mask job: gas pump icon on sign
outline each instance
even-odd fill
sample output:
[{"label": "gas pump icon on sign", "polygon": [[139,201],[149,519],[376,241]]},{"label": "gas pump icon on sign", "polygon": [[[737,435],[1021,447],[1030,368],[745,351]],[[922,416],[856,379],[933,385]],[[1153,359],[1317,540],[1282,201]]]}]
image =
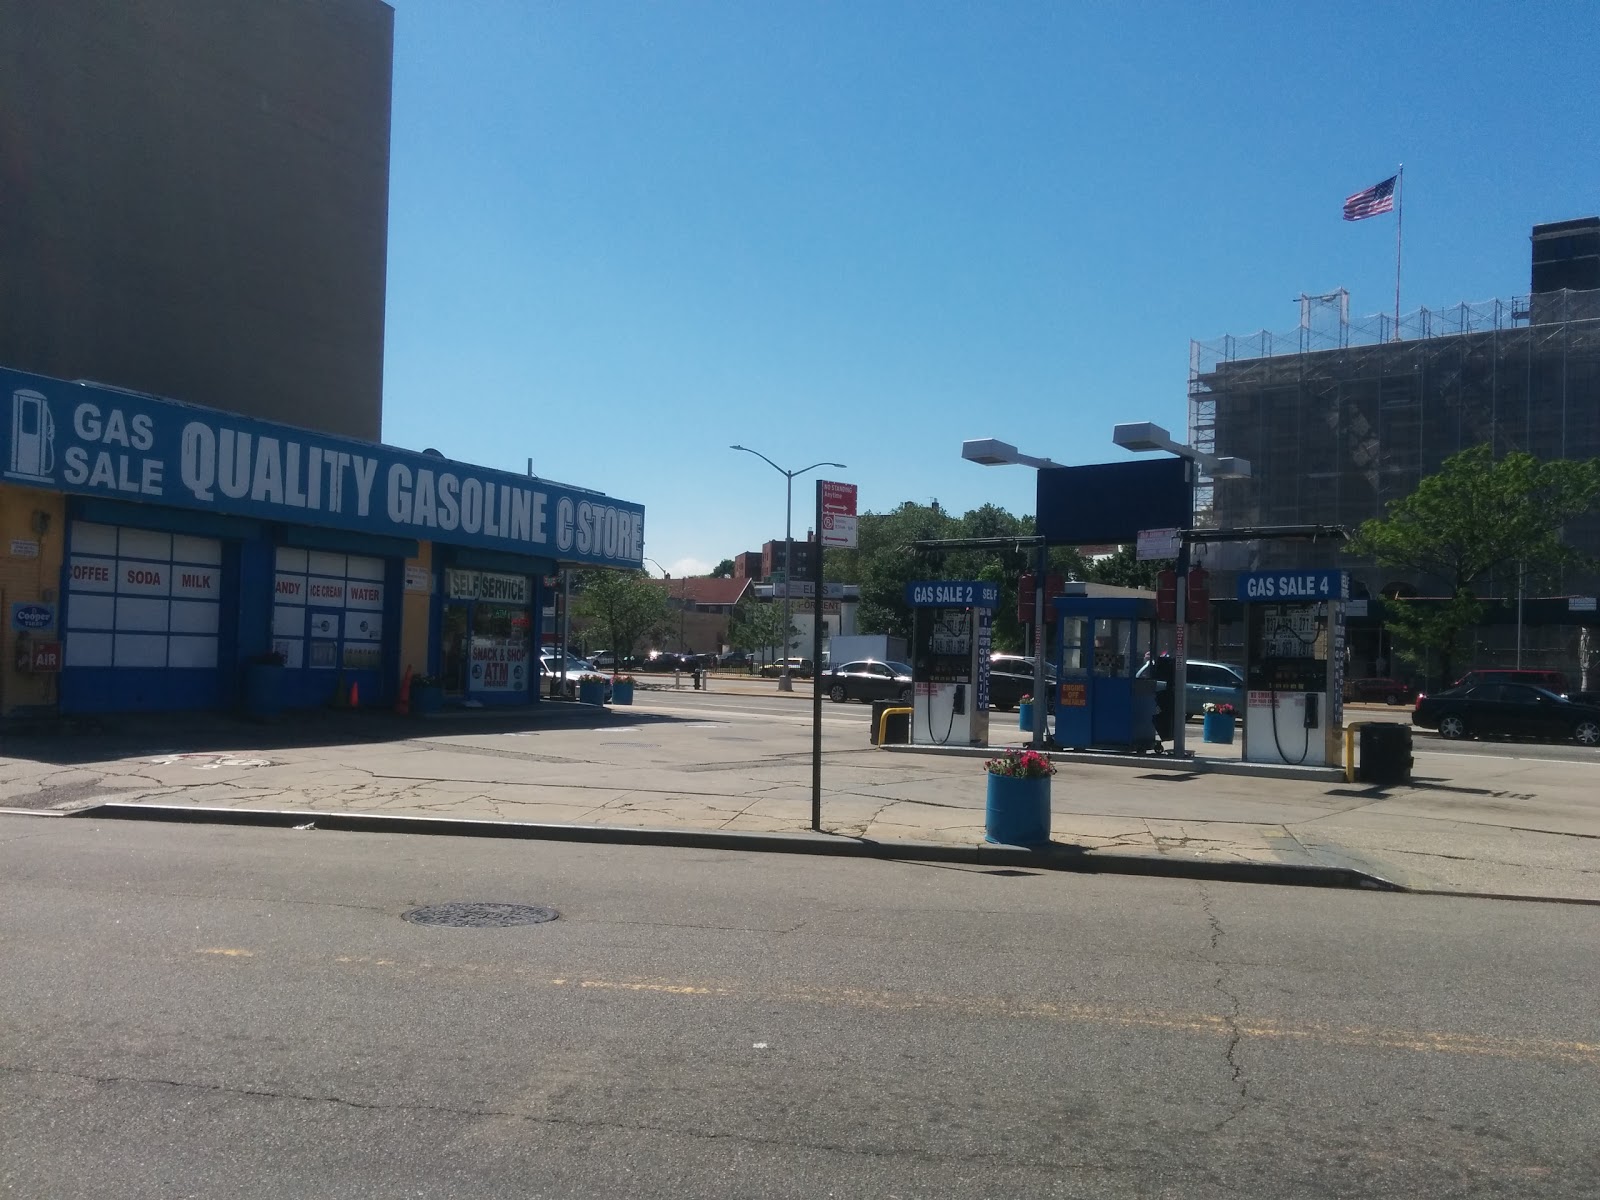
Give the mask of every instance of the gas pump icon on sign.
[{"label": "gas pump icon on sign", "polygon": [[54,423],[46,397],[42,393],[29,389],[17,389],[12,396],[10,459],[5,473],[7,477],[45,483],[53,482],[54,454]]}]

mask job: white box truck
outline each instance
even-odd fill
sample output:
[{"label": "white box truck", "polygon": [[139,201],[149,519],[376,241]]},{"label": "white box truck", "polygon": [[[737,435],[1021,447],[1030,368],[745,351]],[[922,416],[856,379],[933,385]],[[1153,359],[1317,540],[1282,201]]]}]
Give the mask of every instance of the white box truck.
[{"label": "white box truck", "polygon": [[909,662],[908,645],[905,639],[888,634],[860,634],[856,635],[837,635],[831,638],[824,649],[825,670],[851,662],[867,659],[890,662]]}]

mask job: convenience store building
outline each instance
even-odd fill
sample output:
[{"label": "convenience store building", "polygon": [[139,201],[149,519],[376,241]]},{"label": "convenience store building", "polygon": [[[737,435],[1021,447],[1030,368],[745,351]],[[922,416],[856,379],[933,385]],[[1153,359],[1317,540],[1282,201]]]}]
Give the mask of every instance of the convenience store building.
[{"label": "convenience store building", "polygon": [[292,707],[321,706],[355,686],[364,705],[394,703],[404,671],[441,676],[448,701],[493,705],[537,701],[539,624],[549,577],[565,566],[641,567],[644,508],[597,492],[385,446],[110,388],[0,369],[0,614],[5,620],[0,678],[0,715],[229,710],[239,706],[247,665],[281,655],[284,700]]}]

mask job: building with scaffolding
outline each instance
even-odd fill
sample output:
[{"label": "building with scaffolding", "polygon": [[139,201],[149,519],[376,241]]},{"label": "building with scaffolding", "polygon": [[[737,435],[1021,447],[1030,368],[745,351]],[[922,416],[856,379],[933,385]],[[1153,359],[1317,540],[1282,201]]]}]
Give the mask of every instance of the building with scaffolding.
[{"label": "building with scaffolding", "polygon": [[[1201,480],[1195,523],[1204,526],[1327,524],[1354,529],[1412,491],[1454,453],[1488,442],[1497,456],[1518,449],[1548,460],[1600,458],[1600,217],[1534,228],[1532,291],[1526,296],[1365,319],[1351,319],[1347,291],[1301,296],[1299,327],[1285,334],[1267,332],[1191,343],[1189,432],[1191,444],[1210,453],[1247,458],[1253,466],[1250,478]],[[1229,594],[1231,571],[1296,566],[1342,566],[1351,570],[1354,596],[1432,595],[1440,581],[1411,577],[1344,554],[1336,546],[1262,542],[1217,548],[1218,593]],[[1570,522],[1564,536],[1578,550],[1600,559],[1600,513]],[[1600,590],[1600,575],[1581,568],[1558,580],[1557,594],[1582,600]],[[1547,638],[1549,656],[1579,658],[1575,641],[1557,631]],[[1515,598],[1518,585],[1513,577],[1486,581],[1485,595]],[[1484,635],[1475,646],[1475,657],[1499,660],[1499,638]],[[1389,657],[1380,646],[1368,652],[1369,668]]]}]

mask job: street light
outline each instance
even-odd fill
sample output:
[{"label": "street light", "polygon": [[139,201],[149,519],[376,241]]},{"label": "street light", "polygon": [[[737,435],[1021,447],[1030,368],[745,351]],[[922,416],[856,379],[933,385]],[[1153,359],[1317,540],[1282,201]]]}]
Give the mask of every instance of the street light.
[{"label": "street light", "polygon": [[[1045,687],[1044,641],[1043,630],[1047,564],[1047,548],[1041,539],[1037,547],[1034,577],[1034,712],[1032,746],[1036,749],[1043,748],[1049,708]],[[1037,469],[1052,468],[1059,465],[1048,459],[1023,454],[1014,446],[996,438],[964,440],[962,447],[962,459],[986,466],[1021,465]],[[1036,533],[1038,515],[1036,511]]]},{"label": "street light", "polygon": [[[789,665],[790,611],[790,594],[793,574],[792,559],[792,487],[793,479],[819,467],[828,466],[847,469],[845,464],[828,461],[818,462],[797,470],[785,470],[759,451],[740,445],[731,445],[731,449],[752,454],[766,462],[786,478],[786,541],[784,595],[784,648],[782,670],[778,684],[779,691],[793,691]],[[814,675],[820,664],[813,664]]]},{"label": "street light", "polygon": [[[1250,477],[1252,467],[1246,459],[1231,457],[1220,457],[1173,440],[1167,430],[1151,422],[1117,424],[1113,429],[1113,443],[1125,449],[1137,452],[1164,451],[1189,461],[1214,477]],[[1173,724],[1173,754],[1178,757],[1186,756],[1187,684],[1187,584],[1190,562],[1190,539],[1187,530],[1181,532],[1176,568],[1174,677],[1172,682]],[[1189,468],[1189,483],[1193,483],[1193,468]]]}]

